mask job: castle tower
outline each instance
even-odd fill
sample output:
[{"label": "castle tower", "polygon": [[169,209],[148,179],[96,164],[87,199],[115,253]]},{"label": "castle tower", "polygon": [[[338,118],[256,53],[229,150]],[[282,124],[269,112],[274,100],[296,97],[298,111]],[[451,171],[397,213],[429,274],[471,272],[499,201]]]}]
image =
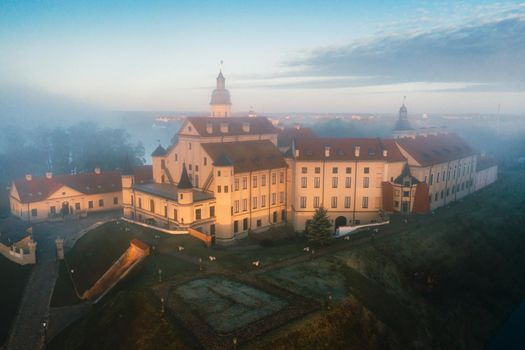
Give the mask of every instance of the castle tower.
[{"label": "castle tower", "polygon": [[399,110],[399,114],[398,119],[393,130],[393,133],[394,137],[402,137],[412,133],[411,132],[415,129],[412,128],[408,119],[408,112],[405,103],[406,95],[403,99],[403,103]]},{"label": "castle tower", "polygon": [[177,185],[177,198],[179,206],[178,221],[182,224],[186,224],[190,223],[194,221],[193,205],[193,186],[190,179],[186,169],[185,162],[183,165],[180,179]]},{"label": "castle tower", "polygon": [[225,88],[225,79],[222,73],[222,69],[221,69],[216,79],[217,81],[216,89],[213,90],[210,103],[211,109],[211,117],[229,117],[231,112],[231,102],[230,95],[229,91]]},{"label": "castle tower", "polygon": [[217,226],[216,239],[223,244],[226,244],[234,240],[235,236],[232,218],[232,208],[233,162],[227,155],[223,154],[217,158],[213,164],[214,168],[214,179],[215,189],[214,193],[216,198],[216,224]]}]

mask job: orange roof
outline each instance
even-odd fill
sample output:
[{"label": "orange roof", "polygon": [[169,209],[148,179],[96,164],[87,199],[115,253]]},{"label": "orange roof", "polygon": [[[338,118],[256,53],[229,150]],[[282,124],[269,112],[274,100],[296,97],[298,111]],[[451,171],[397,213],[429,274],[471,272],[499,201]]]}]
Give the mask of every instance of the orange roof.
[{"label": "orange roof", "polygon": [[[295,143],[295,148],[299,150],[298,160],[311,161],[321,160],[344,161],[354,160],[383,161],[394,162],[406,160],[392,140],[382,140],[378,138],[298,138]],[[330,147],[330,153],[328,157],[325,156],[325,146]],[[359,156],[354,155],[356,146],[359,146]],[[383,157],[383,150],[387,150],[387,156]]]},{"label": "orange roof", "polygon": [[254,141],[244,141],[220,143],[206,143],[201,145],[214,161],[226,157],[233,163],[234,171],[238,173],[268,169],[285,168],[287,165],[279,149],[269,140],[258,140]]},{"label": "orange roof", "polygon": [[[278,129],[265,117],[226,117],[222,118],[214,117],[188,117],[187,119],[195,128],[201,136],[222,136],[264,134],[278,134]],[[228,126],[228,132],[221,132],[221,123],[226,123]],[[243,130],[243,123],[248,123],[250,127],[248,132]],[[208,133],[207,128],[208,124],[212,126],[211,133]]]},{"label": "orange roof", "polygon": [[456,134],[450,133],[445,134],[431,135],[425,136],[419,135],[414,138],[408,137],[396,139],[395,142],[415,159],[419,163],[423,166],[428,166],[436,164],[444,163],[474,155],[477,152],[469,146]]},{"label": "orange roof", "polygon": [[[120,192],[122,188],[121,175],[121,171],[117,170],[113,171],[103,171],[99,174],[93,173],[87,173],[64,175],[54,175],[50,178],[45,177],[37,178],[28,181],[24,178],[13,181],[19,196],[22,203],[30,203],[44,200],[62,187],[66,186],[74,190],[87,195],[116,192]],[[136,183],[141,183],[150,182],[152,177],[151,166],[139,166],[134,168],[134,173],[136,177]]]}]

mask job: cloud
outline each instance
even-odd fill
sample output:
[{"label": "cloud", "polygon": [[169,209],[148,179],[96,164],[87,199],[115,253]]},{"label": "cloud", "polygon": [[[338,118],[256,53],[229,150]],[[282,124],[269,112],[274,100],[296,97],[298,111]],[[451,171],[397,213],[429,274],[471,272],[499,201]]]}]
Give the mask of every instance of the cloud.
[{"label": "cloud", "polygon": [[277,86],[293,88],[334,88],[415,83],[452,83],[452,90],[461,89],[467,91],[525,91],[525,8],[518,8],[508,12],[505,17],[493,16],[497,20],[488,21],[486,17],[478,18],[477,24],[465,23],[460,26],[448,26],[424,32],[419,31],[410,33],[382,36],[371,41],[317,49],[299,55],[283,64],[288,71],[278,79],[272,78]]}]

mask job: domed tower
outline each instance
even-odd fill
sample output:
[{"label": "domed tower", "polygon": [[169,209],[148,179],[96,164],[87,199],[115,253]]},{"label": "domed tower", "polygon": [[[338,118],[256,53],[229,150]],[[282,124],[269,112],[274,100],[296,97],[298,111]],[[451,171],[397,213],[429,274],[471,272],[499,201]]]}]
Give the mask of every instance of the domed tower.
[{"label": "domed tower", "polygon": [[216,79],[217,83],[216,89],[213,90],[210,103],[211,109],[211,117],[229,117],[231,112],[231,102],[230,95],[229,91],[225,88],[225,78],[222,73],[222,69],[221,69]]},{"label": "domed tower", "polygon": [[405,105],[405,101],[406,97],[404,97],[402,106],[400,107],[398,120],[397,120],[393,131],[394,135],[398,135],[399,136],[413,130],[408,119],[408,113],[407,109]]}]

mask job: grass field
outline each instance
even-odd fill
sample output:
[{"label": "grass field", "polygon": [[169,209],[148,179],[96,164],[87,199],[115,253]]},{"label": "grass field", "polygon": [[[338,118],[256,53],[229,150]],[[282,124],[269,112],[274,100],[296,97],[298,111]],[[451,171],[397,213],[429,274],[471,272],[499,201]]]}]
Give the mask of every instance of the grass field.
[{"label": "grass field", "polygon": [[175,293],[196,312],[201,315],[214,330],[219,333],[228,333],[243,327],[255,321],[260,320],[278,311],[287,305],[286,301],[255,288],[238,282],[215,276],[214,277],[198,279],[186,283],[176,288]]},{"label": "grass field", "polygon": [[3,256],[0,255],[0,275],[2,279],[2,286],[0,290],[0,347],[7,339],[8,333],[16,315],[19,303],[22,297],[26,283],[31,271],[31,265],[21,266],[10,261]]}]

